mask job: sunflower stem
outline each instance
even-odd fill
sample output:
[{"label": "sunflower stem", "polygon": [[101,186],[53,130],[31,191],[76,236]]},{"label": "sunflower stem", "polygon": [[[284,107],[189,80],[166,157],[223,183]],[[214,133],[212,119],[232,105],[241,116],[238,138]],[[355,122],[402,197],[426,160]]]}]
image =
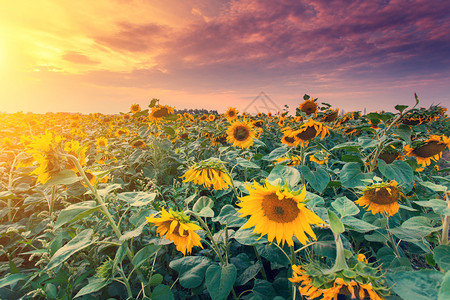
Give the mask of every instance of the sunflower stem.
[{"label": "sunflower stem", "polygon": [[[450,242],[448,241],[449,229],[449,216],[447,215],[444,216],[443,224],[441,240],[441,245],[446,245]],[[448,193],[445,193],[446,202],[447,204],[447,208],[450,209],[450,199],[449,201]]]},{"label": "sunflower stem", "polygon": [[333,233],[335,239],[336,247],[336,258],[335,263],[331,270],[330,269],[330,273],[333,273],[341,270],[348,269],[348,266],[346,262],[345,256],[345,252],[340,234]]},{"label": "sunflower stem", "polygon": [[[292,269],[296,262],[296,258],[294,246],[290,246],[291,259],[291,267]],[[296,287],[294,283],[290,283],[292,284],[292,299],[295,300],[296,298]]]},{"label": "sunflower stem", "polygon": [[[67,154],[63,154],[73,162],[85,183],[93,194],[96,200],[100,206],[102,211],[105,215],[117,238],[120,240],[122,235],[112,216],[107,207],[105,203],[98,193],[96,188],[91,184],[85,173],[78,160],[75,156]],[[133,255],[128,246],[127,246],[126,250],[128,259],[131,261],[133,260]]]},{"label": "sunflower stem", "polygon": [[390,244],[392,245],[392,249],[393,249],[396,256],[396,257],[400,258],[401,256],[398,249],[397,243],[395,243],[393,236],[390,230],[389,222],[389,218],[390,217],[386,216],[386,228],[388,235]]},{"label": "sunflower stem", "polygon": [[264,267],[261,256],[260,255],[259,251],[258,251],[256,246],[253,246],[256,256],[258,260],[261,264],[261,274],[265,281],[266,280],[267,282],[267,277]]},{"label": "sunflower stem", "polygon": [[212,234],[208,226],[204,220],[192,211],[189,211],[188,213],[196,218],[199,222],[205,231],[209,239],[211,240],[212,244],[213,251],[215,252],[219,259],[222,265],[227,265],[227,264],[226,260],[225,262],[222,255],[221,254],[220,248],[214,239]]}]

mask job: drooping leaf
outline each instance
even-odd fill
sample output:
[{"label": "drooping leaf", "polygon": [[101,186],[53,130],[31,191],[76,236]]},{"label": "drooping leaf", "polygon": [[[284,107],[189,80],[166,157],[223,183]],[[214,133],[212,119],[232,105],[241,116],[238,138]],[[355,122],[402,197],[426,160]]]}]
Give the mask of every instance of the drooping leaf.
[{"label": "drooping leaf", "polygon": [[196,202],[193,207],[193,211],[197,213],[197,215],[201,216],[202,217],[214,217],[214,211],[211,209],[215,206],[213,200],[208,197],[204,196],[201,196]]},{"label": "drooping leaf", "polygon": [[437,264],[446,272],[450,270],[450,245],[440,245],[434,249],[434,259]]},{"label": "drooping leaf", "polygon": [[74,222],[85,217],[89,215],[101,207],[94,201],[86,201],[79,203],[73,204],[62,210],[59,215],[55,223],[55,228],[58,228],[68,223]]},{"label": "drooping leaf", "polygon": [[297,185],[301,178],[300,173],[297,169],[292,167],[280,165],[276,165],[272,170],[267,178],[270,184],[275,185],[279,184],[282,185],[287,184],[291,187],[293,187]]},{"label": "drooping leaf", "polygon": [[343,186],[349,188],[363,187],[368,184],[363,180],[368,179],[372,179],[374,175],[372,172],[368,173],[363,173],[361,170],[362,164],[354,162],[349,162],[351,163],[346,163],[339,173],[339,176]]},{"label": "drooping leaf", "polygon": [[96,292],[100,290],[111,283],[112,281],[107,279],[94,277],[89,279],[89,283],[87,285],[80,289],[80,291],[76,294],[74,298],[80,297],[86,295]]},{"label": "drooping leaf", "polygon": [[325,169],[321,167],[317,167],[315,171],[309,170],[311,169],[307,166],[304,165],[300,167],[300,170],[302,174],[308,183],[313,189],[319,193],[323,192],[323,191],[327,186],[330,181],[330,177],[328,173]]},{"label": "drooping leaf", "polygon": [[57,251],[55,253],[50,260],[46,268],[48,271],[60,265],[65,261],[71,256],[77,252],[89,246],[95,241],[91,238],[93,234],[93,229],[86,229],[81,232],[65,245]]},{"label": "drooping leaf", "polygon": [[210,259],[205,257],[197,256],[187,256],[171,261],[169,267],[173,269],[179,273],[179,280],[181,285],[185,288],[194,288],[199,286],[203,282],[205,275],[206,270],[211,263]]},{"label": "drooping leaf", "polygon": [[348,198],[344,196],[345,197],[340,197],[331,203],[332,207],[339,213],[341,218],[346,216],[350,216],[358,214],[360,210],[353,201],[349,200]]},{"label": "drooping leaf", "polygon": [[230,292],[233,286],[237,276],[237,272],[236,268],[233,264],[229,264],[224,266],[214,265],[210,265],[206,271],[206,284],[208,291],[210,295],[213,300],[221,300],[226,299]]},{"label": "drooping leaf", "polygon": [[405,162],[400,160],[396,160],[390,164],[388,164],[381,159],[378,159],[378,167],[380,171],[387,179],[391,180],[395,180],[399,185],[399,186],[403,188],[405,192],[410,192],[414,185],[414,172],[410,166]]},{"label": "drooping leaf", "polygon": [[393,291],[403,299],[426,300],[433,299],[437,299],[438,291],[444,276],[445,275],[435,270],[425,269],[424,270],[414,271],[405,271],[393,273],[387,273],[387,277],[391,284]]}]

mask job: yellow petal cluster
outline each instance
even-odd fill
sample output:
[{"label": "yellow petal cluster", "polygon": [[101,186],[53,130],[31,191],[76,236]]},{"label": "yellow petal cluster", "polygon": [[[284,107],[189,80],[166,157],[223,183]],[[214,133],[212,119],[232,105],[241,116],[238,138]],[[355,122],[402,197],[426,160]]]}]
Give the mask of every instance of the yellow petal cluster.
[{"label": "yellow petal cluster", "polygon": [[275,238],[278,244],[284,244],[286,242],[289,246],[293,246],[293,236],[295,235],[300,242],[305,245],[309,242],[306,234],[316,240],[316,236],[311,227],[312,224],[325,224],[316,214],[308,209],[304,203],[306,195],[306,188],[304,187],[301,193],[297,195],[286,189],[282,191],[280,187],[271,185],[266,179],[265,185],[262,186],[255,182],[253,185],[245,184],[250,195],[239,198],[241,202],[236,204],[242,208],[237,212],[242,213],[241,217],[250,216],[243,228],[249,228],[254,227],[254,232],[263,235],[267,235],[268,240],[272,243]]},{"label": "yellow petal cluster", "polygon": [[146,218],[149,223],[153,223],[157,227],[156,231],[159,236],[174,242],[176,249],[186,255],[186,253],[190,254],[194,246],[198,246],[202,248],[201,239],[199,235],[194,231],[202,229],[201,227],[182,218],[170,209],[168,213],[163,207],[161,212],[161,216],[157,217],[151,216]]}]

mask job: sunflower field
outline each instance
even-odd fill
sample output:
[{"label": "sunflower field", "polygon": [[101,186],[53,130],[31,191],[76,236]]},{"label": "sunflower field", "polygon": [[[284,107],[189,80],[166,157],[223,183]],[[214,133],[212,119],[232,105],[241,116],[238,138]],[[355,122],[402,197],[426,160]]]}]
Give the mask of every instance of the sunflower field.
[{"label": "sunflower field", "polygon": [[414,106],[396,105],[392,112],[345,113],[305,94],[293,116],[284,111],[253,115],[230,108],[221,115],[214,112],[196,115],[179,111],[153,98],[146,110],[133,103],[129,112],[112,115],[55,113],[40,114],[0,113],[0,299],[277,299],[441,299],[450,299],[450,254],[449,231],[450,207],[450,123],[443,106],[420,108],[417,94]]}]

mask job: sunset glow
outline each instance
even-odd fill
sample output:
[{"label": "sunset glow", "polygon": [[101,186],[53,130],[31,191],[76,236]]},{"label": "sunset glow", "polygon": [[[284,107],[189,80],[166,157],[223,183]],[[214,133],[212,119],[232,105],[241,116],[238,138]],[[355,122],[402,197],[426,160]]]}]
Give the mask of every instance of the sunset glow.
[{"label": "sunset glow", "polygon": [[92,112],[116,113],[126,109],[132,103],[148,104],[150,98],[159,98],[164,103],[180,108],[204,108],[222,111],[231,105],[244,109],[261,91],[265,92],[280,108],[287,104],[292,109],[298,105],[303,94],[307,93],[344,110],[391,110],[393,97],[399,103],[412,104],[414,92],[418,93],[423,106],[449,103],[450,85],[450,22],[448,1],[435,1],[432,6],[423,1],[359,1],[348,5],[340,1],[286,1],[282,3],[251,0],[213,1],[124,1],[118,0],[80,1],[20,0],[2,2],[0,13],[0,111],[12,112],[19,111],[45,112],[49,111]]}]

